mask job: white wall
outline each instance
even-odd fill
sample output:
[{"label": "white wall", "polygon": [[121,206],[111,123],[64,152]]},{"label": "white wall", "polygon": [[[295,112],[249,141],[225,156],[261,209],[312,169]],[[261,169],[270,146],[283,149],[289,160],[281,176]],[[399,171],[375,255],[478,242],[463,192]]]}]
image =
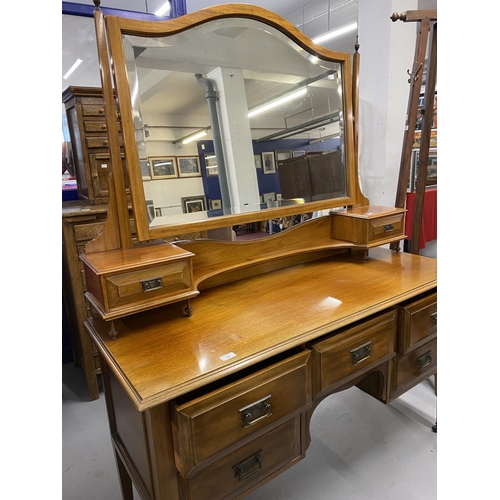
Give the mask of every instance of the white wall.
[{"label": "white wall", "polygon": [[393,22],[390,18],[391,13],[418,9],[418,0],[359,0],[359,12],[358,31],[361,59],[359,84],[360,106],[359,153],[359,168],[363,192],[373,205],[394,206],[398,179],[409,90],[407,70],[412,68],[416,35],[416,23]]}]

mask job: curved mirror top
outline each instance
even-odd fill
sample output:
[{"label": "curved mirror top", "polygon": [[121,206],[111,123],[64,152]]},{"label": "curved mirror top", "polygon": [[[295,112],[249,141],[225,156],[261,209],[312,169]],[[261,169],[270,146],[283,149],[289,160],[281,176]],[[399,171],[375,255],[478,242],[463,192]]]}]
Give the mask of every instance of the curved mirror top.
[{"label": "curved mirror top", "polygon": [[[255,221],[268,219],[269,208],[291,207],[288,213],[307,213],[318,209],[338,206],[352,196],[345,152],[343,89],[345,85],[344,61],[323,60],[309,53],[277,29],[254,19],[230,18],[213,20],[170,36],[154,38],[126,34],[122,36],[134,125],[137,161],[127,163],[140,165],[143,195],[139,198],[146,210],[149,229],[256,212]],[[130,147],[125,143],[127,156]]]}]

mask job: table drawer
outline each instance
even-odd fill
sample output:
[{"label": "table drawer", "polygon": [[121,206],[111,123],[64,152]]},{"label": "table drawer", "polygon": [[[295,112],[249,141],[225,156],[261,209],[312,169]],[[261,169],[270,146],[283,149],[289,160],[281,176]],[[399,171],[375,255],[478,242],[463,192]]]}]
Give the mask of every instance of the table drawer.
[{"label": "table drawer", "polygon": [[398,350],[402,355],[411,347],[423,341],[428,337],[437,333],[437,292],[406,305],[399,307],[398,316],[399,328],[401,333],[398,346]]},{"label": "table drawer", "polygon": [[296,416],[222,459],[214,463],[187,480],[178,475],[179,495],[180,500],[206,500],[231,499],[277,470],[301,458],[301,439],[300,416]]},{"label": "table drawer", "polygon": [[404,228],[404,214],[399,214],[397,215],[389,216],[367,221],[367,238],[368,242],[373,242],[397,235],[398,236],[403,236]]},{"label": "table drawer", "polygon": [[105,280],[107,290],[108,304],[109,310],[145,301],[150,301],[168,296],[175,293],[176,294],[184,290],[190,290],[192,287],[190,269],[190,261],[186,259],[187,260],[170,263],[136,271],[106,277]]},{"label": "table drawer", "polygon": [[437,337],[432,340],[417,348],[405,356],[393,360],[393,366],[391,390],[391,394],[392,400],[413,386],[436,372],[437,368]]},{"label": "table drawer", "polygon": [[338,382],[342,381],[394,353],[395,347],[396,325],[396,310],[392,310],[367,320],[353,327],[342,330],[328,338],[312,345],[313,387],[313,396],[329,388]]},{"label": "table drawer", "polygon": [[193,469],[217,453],[268,426],[311,406],[311,393],[307,366],[310,358],[310,351],[305,350],[260,370],[241,379],[187,402],[173,403],[172,420],[176,466],[184,478],[194,473]]}]

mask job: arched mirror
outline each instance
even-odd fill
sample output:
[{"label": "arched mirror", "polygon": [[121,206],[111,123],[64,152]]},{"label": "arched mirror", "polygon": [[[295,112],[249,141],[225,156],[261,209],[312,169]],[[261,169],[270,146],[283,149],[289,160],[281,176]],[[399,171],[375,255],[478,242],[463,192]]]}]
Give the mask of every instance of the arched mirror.
[{"label": "arched mirror", "polygon": [[202,229],[208,229],[352,205],[362,202],[354,160],[352,111],[349,54],[333,52],[315,45],[285,20],[264,9],[243,5],[230,5],[210,8],[172,20],[159,22],[143,21],[107,16],[105,20],[114,85],[117,99],[137,233],[141,241]]}]

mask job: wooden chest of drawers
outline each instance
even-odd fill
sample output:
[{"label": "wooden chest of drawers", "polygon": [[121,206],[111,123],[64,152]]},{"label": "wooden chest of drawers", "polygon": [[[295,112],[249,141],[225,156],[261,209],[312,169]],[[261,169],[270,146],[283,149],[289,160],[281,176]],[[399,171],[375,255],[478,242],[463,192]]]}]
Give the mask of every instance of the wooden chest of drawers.
[{"label": "wooden chest of drawers", "polygon": [[[69,86],[63,93],[62,100],[65,106],[75,166],[79,199],[86,200],[92,203],[108,203],[109,197],[109,189],[108,178],[112,170],[108,146],[109,147],[103,96],[101,88]],[[127,193],[128,195],[128,183],[126,179]],[[124,155],[121,160],[125,162]]]}]

